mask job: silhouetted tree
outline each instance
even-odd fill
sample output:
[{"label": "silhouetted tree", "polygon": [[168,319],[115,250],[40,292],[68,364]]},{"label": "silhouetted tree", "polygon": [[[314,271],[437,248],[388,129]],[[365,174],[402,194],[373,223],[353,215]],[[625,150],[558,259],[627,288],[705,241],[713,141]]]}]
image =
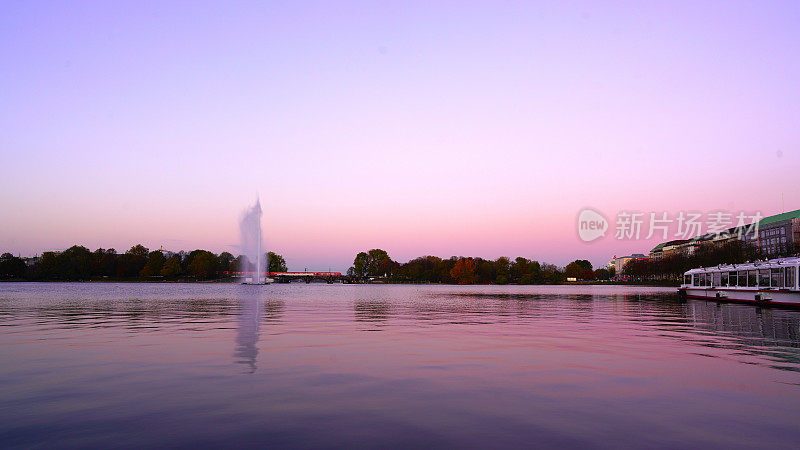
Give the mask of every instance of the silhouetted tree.
[{"label": "silhouetted tree", "polygon": [[0,278],[9,279],[20,279],[24,277],[27,271],[27,267],[24,260],[9,253],[4,253],[0,258]]},{"label": "silhouetted tree", "polygon": [[128,278],[138,277],[147,262],[149,251],[148,249],[140,244],[138,244],[129,249],[125,254],[117,256],[117,276],[120,277],[130,277]]},{"label": "silhouetted tree", "polygon": [[182,276],[183,270],[181,264],[181,259],[179,255],[174,255],[167,259],[162,268],[160,274],[164,277],[169,279],[173,279]]},{"label": "silhouetted tree", "polygon": [[543,283],[556,284],[563,283],[565,278],[563,272],[556,266],[552,264],[542,264],[541,267],[543,278]]},{"label": "silhouetted tree", "polygon": [[369,255],[365,252],[359,252],[356,256],[354,260],[353,267],[353,272],[356,277],[366,277],[368,272],[369,260]]},{"label": "silhouetted tree", "polygon": [[580,280],[585,280],[592,279],[593,275],[592,266],[590,262],[586,260],[577,260],[570,263],[565,267],[564,274],[566,278],[573,277]]},{"label": "silhouetted tree", "polygon": [[94,257],[96,262],[97,272],[98,275],[108,277],[112,277],[116,275],[117,269],[117,259],[116,250],[112,248],[105,250],[99,247],[94,253]]},{"label": "silhouetted tree", "polygon": [[503,256],[498,258],[494,261],[495,271],[496,276],[495,281],[499,284],[504,284],[508,283],[509,279],[510,268],[511,262],[509,258]]},{"label": "silhouetted tree", "polygon": [[90,279],[92,275],[93,257],[92,253],[85,247],[76,245],[71,247],[60,254],[56,256],[57,265],[65,280],[86,280]]},{"label": "silhouetted tree", "polygon": [[140,277],[150,277],[160,275],[162,269],[165,262],[165,258],[162,251],[157,250],[149,253],[147,263],[140,272]]},{"label": "silhouetted tree", "polygon": [[131,255],[140,257],[145,258],[147,257],[149,253],[149,249],[140,244],[137,244],[127,251],[126,253]]},{"label": "silhouetted tree", "polygon": [[284,272],[288,271],[285,260],[281,255],[275,253],[270,251],[266,255],[267,260],[268,262],[269,272]]},{"label": "silhouetted tree", "polygon": [[610,271],[608,269],[604,268],[599,268],[594,271],[594,278],[598,280],[609,280],[611,277]]},{"label": "silhouetted tree", "polygon": [[353,267],[355,276],[360,277],[370,277],[391,276],[397,265],[391,259],[386,251],[381,249],[373,249],[366,252],[361,252],[357,254],[354,260]]},{"label": "silhouetted tree", "polygon": [[737,240],[721,244],[709,242],[699,244],[692,254],[679,252],[670,254],[658,259],[651,259],[631,260],[625,265],[624,272],[625,276],[646,280],[678,280],[685,271],[697,267],[708,267],[720,264],[736,264],[757,259],[762,256],[758,254],[757,249]]},{"label": "silhouetted tree", "polygon": [[218,257],[218,267],[220,271],[235,271],[234,265],[235,257],[231,253],[227,252],[222,252]]},{"label": "silhouetted tree", "polygon": [[37,269],[37,278],[47,280],[60,279],[64,277],[58,266],[55,252],[44,252],[40,258]]},{"label": "silhouetted tree", "polygon": [[205,250],[195,250],[190,255],[191,261],[188,267],[189,273],[201,279],[209,279],[215,275],[217,264],[217,256],[210,252]]}]

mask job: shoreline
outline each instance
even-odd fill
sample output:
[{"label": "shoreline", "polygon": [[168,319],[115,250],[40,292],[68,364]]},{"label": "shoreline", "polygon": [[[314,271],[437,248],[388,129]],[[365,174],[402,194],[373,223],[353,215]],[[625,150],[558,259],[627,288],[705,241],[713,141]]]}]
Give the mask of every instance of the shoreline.
[{"label": "shoreline", "polygon": [[[359,285],[431,285],[454,286],[639,286],[670,287],[679,288],[679,283],[659,282],[642,281],[636,282],[619,282],[615,281],[595,282],[588,282],[569,282],[554,284],[550,283],[534,284],[516,284],[512,283],[500,284],[493,283],[479,284],[435,283],[393,282],[351,283],[322,283],[318,282],[306,283],[302,282],[286,283],[268,283],[278,285],[305,284],[336,284]],[[238,280],[230,279],[220,280],[110,280],[39,280],[9,279],[11,280],[0,280],[0,283],[110,283],[124,283],[137,284],[141,283],[164,284],[240,284]]]}]

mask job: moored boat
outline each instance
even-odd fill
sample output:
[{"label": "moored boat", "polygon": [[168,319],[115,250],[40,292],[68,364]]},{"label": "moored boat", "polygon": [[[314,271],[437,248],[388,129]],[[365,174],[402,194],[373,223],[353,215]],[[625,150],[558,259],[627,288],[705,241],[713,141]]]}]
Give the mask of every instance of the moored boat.
[{"label": "moored boat", "polygon": [[747,302],[793,306],[800,306],[800,288],[798,288],[798,268],[800,264],[800,258],[792,257],[769,260],[691,269],[684,274],[683,283],[679,289],[679,294],[688,298]]}]

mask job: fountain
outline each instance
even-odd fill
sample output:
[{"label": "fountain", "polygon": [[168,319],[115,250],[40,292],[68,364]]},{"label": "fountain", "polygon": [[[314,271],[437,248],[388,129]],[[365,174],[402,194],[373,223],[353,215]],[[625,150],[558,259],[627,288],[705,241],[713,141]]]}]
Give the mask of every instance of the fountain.
[{"label": "fountain", "polygon": [[245,210],[240,219],[240,227],[241,239],[240,248],[245,256],[241,270],[253,274],[250,276],[245,275],[242,280],[246,284],[264,284],[265,282],[263,261],[264,257],[262,249],[262,230],[261,226],[262,210],[258,198],[254,205]]}]

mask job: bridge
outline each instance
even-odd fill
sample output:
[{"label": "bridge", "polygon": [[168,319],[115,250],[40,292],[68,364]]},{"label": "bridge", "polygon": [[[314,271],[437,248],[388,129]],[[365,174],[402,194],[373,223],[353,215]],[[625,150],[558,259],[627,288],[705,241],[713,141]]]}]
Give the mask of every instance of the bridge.
[{"label": "bridge", "polygon": [[[265,272],[265,276],[274,280],[280,283],[288,283],[295,280],[301,280],[309,283],[315,280],[319,280],[331,283],[338,281],[346,282],[350,281],[348,277],[338,272]],[[220,271],[218,274],[236,277],[253,277],[255,272],[251,271]]]}]

